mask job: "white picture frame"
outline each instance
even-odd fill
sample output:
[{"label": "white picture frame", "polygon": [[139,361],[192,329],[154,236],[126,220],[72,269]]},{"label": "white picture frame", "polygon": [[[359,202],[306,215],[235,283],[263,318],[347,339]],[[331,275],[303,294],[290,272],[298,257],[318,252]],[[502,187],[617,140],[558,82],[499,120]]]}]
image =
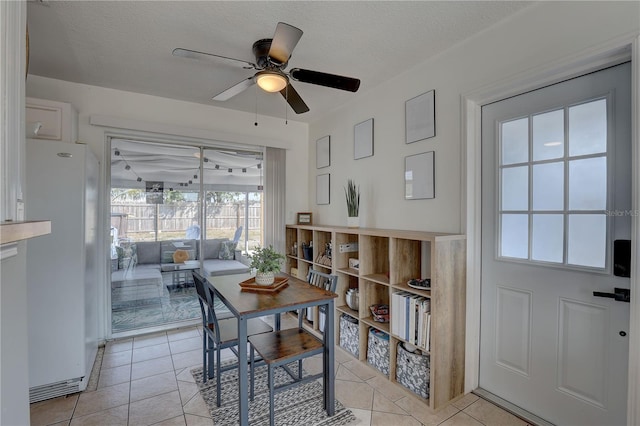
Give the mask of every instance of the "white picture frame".
[{"label": "white picture frame", "polygon": [[409,200],[422,199],[435,199],[435,151],[422,153],[405,157],[405,199]]},{"label": "white picture frame", "polygon": [[373,147],[374,137],[373,127],[374,123],[373,117],[369,119],[357,124],[354,127],[354,158],[355,160],[369,157],[374,155]]},{"label": "white picture frame", "polygon": [[316,141],[316,169],[324,168],[330,166],[330,136],[328,135],[321,138]]},{"label": "white picture frame", "polygon": [[326,205],[330,204],[330,174],[322,174],[316,176],[316,205]]},{"label": "white picture frame", "polygon": [[405,104],[405,143],[407,144],[430,138],[435,137],[436,133],[435,118],[435,90],[431,90],[406,101]]}]

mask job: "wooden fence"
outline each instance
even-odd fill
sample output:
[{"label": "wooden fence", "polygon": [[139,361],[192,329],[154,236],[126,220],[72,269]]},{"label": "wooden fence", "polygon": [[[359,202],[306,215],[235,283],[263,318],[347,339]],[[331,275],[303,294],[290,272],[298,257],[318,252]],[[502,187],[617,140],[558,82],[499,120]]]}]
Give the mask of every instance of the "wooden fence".
[{"label": "wooden fence", "polygon": [[[197,207],[196,203],[172,204],[111,204],[111,226],[116,227],[120,238],[127,237],[137,240],[136,235],[155,233],[156,215],[158,230],[165,234],[180,234],[184,235],[186,230],[198,218]],[[245,209],[243,204],[207,204],[206,226],[207,230],[234,230],[245,224]],[[262,223],[262,208],[260,204],[251,204],[248,209],[249,217],[248,223],[249,231],[260,231]]]}]

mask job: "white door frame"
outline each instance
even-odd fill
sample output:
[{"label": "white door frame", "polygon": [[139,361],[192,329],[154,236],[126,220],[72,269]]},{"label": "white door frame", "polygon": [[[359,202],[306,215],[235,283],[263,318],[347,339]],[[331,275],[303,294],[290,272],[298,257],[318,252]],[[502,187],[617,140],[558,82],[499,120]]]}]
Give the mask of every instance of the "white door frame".
[{"label": "white door frame", "polygon": [[495,84],[464,94],[461,100],[464,151],[462,179],[465,183],[463,197],[466,207],[463,223],[467,237],[467,303],[465,357],[465,393],[477,389],[479,382],[480,338],[481,231],[481,109],[482,105],[539,88],[632,59],[632,209],[635,213],[632,218],[631,299],[629,337],[629,378],[627,424],[631,425],[640,424],[640,266],[637,260],[640,253],[640,173],[640,121],[638,117],[640,108],[640,35],[631,34],[587,50],[558,62],[528,71]]}]

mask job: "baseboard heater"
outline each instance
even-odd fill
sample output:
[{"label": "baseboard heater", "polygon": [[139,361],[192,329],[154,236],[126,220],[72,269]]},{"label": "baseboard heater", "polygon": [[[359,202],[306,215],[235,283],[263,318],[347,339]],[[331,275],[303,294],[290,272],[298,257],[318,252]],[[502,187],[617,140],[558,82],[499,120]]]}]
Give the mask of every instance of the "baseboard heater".
[{"label": "baseboard heater", "polygon": [[30,403],[33,403],[70,394],[80,392],[80,386],[84,377],[79,378],[71,379],[55,383],[37,386],[29,389],[29,393]]}]

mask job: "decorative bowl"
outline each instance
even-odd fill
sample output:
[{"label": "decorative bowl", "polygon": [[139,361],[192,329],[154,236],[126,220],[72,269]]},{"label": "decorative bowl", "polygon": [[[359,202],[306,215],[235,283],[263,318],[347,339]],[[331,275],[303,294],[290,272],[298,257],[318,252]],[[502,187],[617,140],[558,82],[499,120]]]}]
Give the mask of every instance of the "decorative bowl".
[{"label": "decorative bowl", "polygon": [[350,309],[358,311],[359,307],[359,292],[357,291],[351,291],[351,290],[346,293],[346,302]]}]

